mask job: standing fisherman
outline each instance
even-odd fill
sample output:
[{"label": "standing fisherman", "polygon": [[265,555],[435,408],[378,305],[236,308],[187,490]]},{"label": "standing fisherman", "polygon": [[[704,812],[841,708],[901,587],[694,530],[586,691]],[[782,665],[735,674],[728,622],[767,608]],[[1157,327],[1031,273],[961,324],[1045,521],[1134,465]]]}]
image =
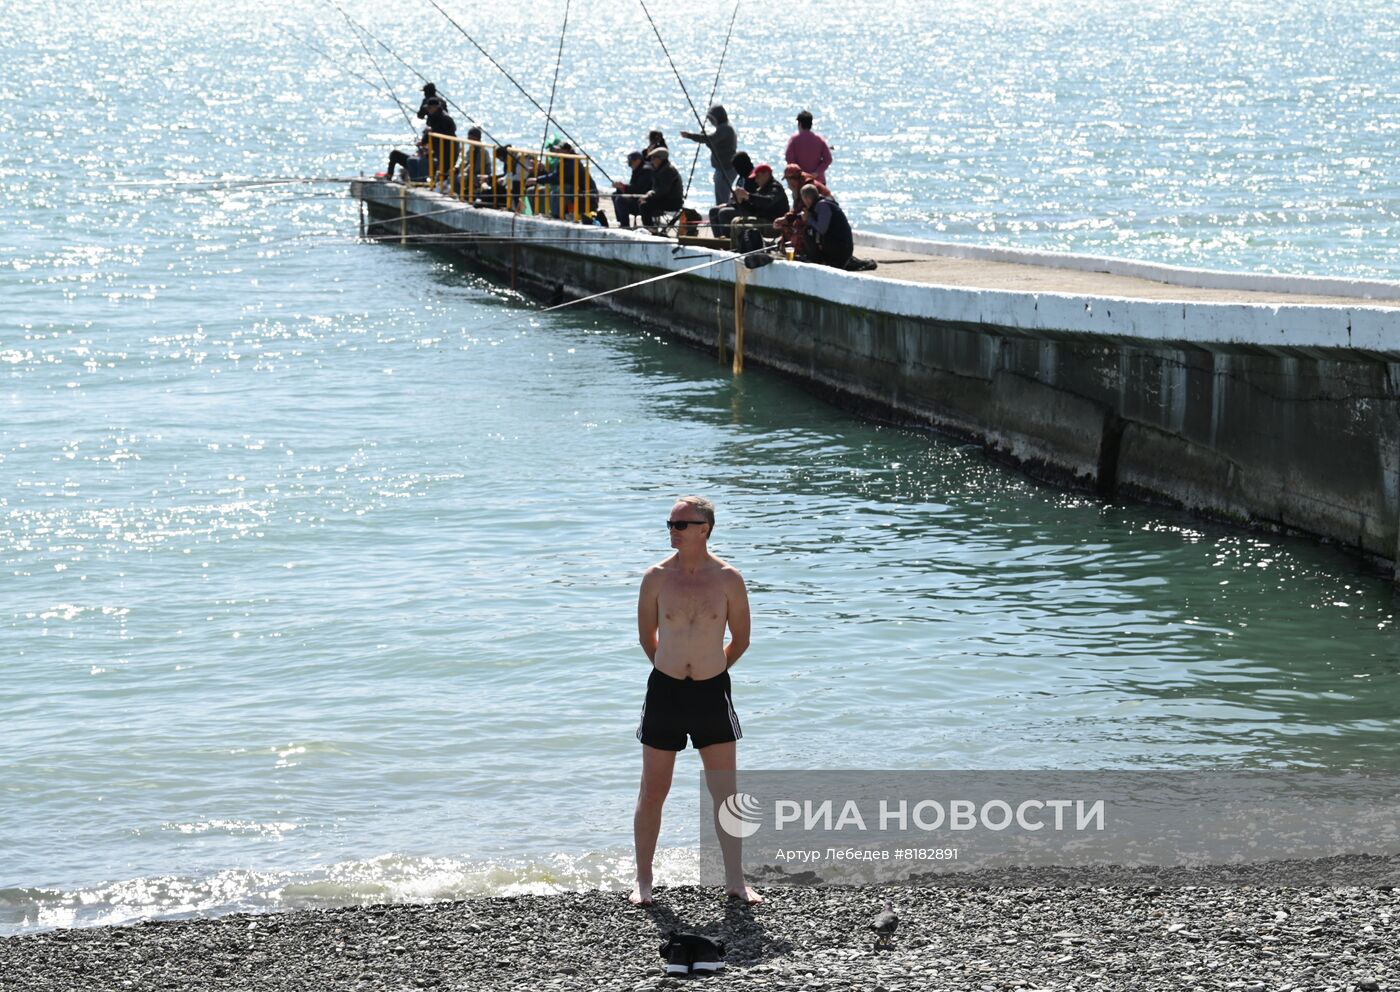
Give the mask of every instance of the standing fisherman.
[{"label": "standing fisherman", "polygon": [[730,202],[732,189],[739,175],[732,165],[732,161],[737,152],[737,134],[730,124],[726,109],[717,103],[707,111],[706,120],[713,125],[713,131],[707,133],[680,132],[680,137],[708,145],[711,155],[711,163],[714,168],[714,184],[716,205],[723,206]]},{"label": "standing fisherman", "polygon": [[426,119],[431,111],[429,105],[429,101],[436,99],[444,99],[436,91],[435,84],[428,82],[422,88],[423,98],[419,108],[415,116],[420,119]]}]

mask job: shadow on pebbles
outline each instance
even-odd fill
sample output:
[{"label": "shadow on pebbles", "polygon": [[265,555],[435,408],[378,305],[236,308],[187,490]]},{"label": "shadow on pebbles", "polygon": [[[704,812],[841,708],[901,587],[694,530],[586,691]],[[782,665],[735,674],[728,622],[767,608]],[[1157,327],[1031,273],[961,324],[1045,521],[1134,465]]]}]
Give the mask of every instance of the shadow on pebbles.
[{"label": "shadow on pebbles", "polygon": [[[0,940],[0,989],[9,990],[443,990],[544,989],[635,990],[691,987],[793,990],[1237,990],[1241,992],[1400,989],[1399,895],[1387,888],[1029,888],[896,884],[861,887],[762,886],[767,902],[754,908],[721,899],[716,889],[658,887],[655,907],[635,908],[617,891],[488,898],[437,904],[353,907],[51,931]],[[703,932],[726,941],[728,968],[713,976],[664,977],[657,948],[671,929]],[[891,899],[901,919],[892,950],[877,950],[869,925],[884,899]]]}]

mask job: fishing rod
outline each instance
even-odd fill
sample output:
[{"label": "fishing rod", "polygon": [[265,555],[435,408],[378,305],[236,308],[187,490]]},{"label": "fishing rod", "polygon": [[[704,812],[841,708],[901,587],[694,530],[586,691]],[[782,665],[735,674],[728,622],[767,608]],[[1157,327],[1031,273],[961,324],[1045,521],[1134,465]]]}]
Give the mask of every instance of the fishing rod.
[{"label": "fishing rod", "polygon": [[638,0],[663,50],[701,130],[703,132],[705,128],[704,122],[698,112],[691,98],[685,85],[654,20],[645,4],[645,0]]},{"label": "fishing rod", "polygon": [[149,180],[118,180],[107,184],[114,187],[139,187],[150,186],[173,187],[202,186],[211,189],[232,189],[271,185],[329,183],[347,183],[356,181],[361,177],[270,177],[258,179],[222,179],[176,180],[161,179]]},{"label": "fishing rod", "polygon": [[356,70],[344,65],[338,60],[323,49],[302,38],[293,32],[279,24],[273,24],[274,27],[302,45],[334,64],[343,71],[365,83],[377,91],[381,89],[381,85],[375,82]]},{"label": "fishing rod", "polygon": [[738,261],[752,255],[770,251],[770,246],[739,253],[728,252],[722,257],[693,266],[657,275],[626,285],[548,307],[534,312],[546,313],[602,298],[616,293],[698,271],[729,262]]},{"label": "fishing rod", "polygon": [[543,159],[547,144],[550,124],[548,120],[551,116],[557,90],[557,84],[562,63],[562,55],[570,8],[571,0],[566,0],[566,4],[561,31],[555,70],[550,95],[549,108],[546,112],[546,118],[541,143],[539,158]]},{"label": "fishing rod", "polygon": [[582,144],[548,111],[496,60],[435,0],[426,0],[437,10],[496,68],[539,110],[546,115],[547,121],[552,122],[571,143],[578,153],[584,155],[608,182],[613,182],[612,178],[601,164],[584,150]]},{"label": "fishing rod", "polygon": [[[400,56],[382,40],[369,31],[367,27],[351,18],[356,27],[406,69],[426,84],[432,81]],[[481,130],[484,136],[490,139],[493,143],[500,144],[499,140],[483,125],[475,119],[459,104],[442,94],[437,95],[444,100],[468,122]]]},{"label": "fishing rod", "polygon": [[[729,27],[717,69],[710,99],[710,106],[714,105],[718,84],[726,56],[740,4],[740,0],[736,0]],[[688,198],[701,150],[701,144],[697,143],[689,175],[687,180],[684,198]]]},{"label": "fishing rod", "polygon": [[356,28],[356,23],[336,0],[327,0],[344,18],[354,34],[357,42],[383,81],[385,89],[400,109],[412,134],[417,138],[417,128],[407,107],[397,96],[382,69]]}]

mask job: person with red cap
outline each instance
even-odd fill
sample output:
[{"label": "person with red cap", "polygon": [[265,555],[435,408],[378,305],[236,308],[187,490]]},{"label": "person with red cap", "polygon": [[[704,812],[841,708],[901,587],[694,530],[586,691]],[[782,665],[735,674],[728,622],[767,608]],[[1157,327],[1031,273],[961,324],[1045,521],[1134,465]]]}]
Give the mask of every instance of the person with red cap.
[{"label": "person with red cap", "polygon": [[[789,206],[786,193],[781,185],[774,180],[772,168],[766,163],[761,163],[750,170],[734,188],[730,204],[714,207],[711,212],[711,227],[717,237],[729,235],[731,224],[744,217],[751,223],[767,225],[787,211]],[[745,153],[741,152],[732,160],[736,170],[751,161]]]},{"label": "person with red cap", "polygon": [[804,172],[797,164],[789,164],[784,171],[784,179],[788,187],[792,192],[792,209],[774,221],[774,227],[782,242],[794,248],[794,258],[804,259],[806,218],[801,193],[803,187],[810,184],[816,188],[822,197],[831,198],[831,191],[811,173]]}]

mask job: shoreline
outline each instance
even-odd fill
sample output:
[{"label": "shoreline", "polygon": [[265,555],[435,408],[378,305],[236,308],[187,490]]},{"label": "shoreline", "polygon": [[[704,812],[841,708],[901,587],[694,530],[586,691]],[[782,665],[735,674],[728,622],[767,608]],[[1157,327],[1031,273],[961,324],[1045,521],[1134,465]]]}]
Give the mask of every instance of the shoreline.
[{"label": "shoreline", "polygon": [[[550,895],[485,897],[448,902],[309,909],[51,931],[0,939],[0,972],[5,990],[154,989],[510,989],[514,988],[640,990],[700,981],[717,988],[812,989],[1089,989],[1376,990],[1394,987],[1400,964],[1396,938],[1400,896],[1389,883],[1375,888],[1224,885],[1213,868],[1160,885],[1101,885],[1105,879],[1038,871],[988,876],[979,884],[953,878],[858,886],[757,885],[767,901],[753,908],[720,897],[718,887],[658,886],[654,908],[632,907],[625,892],[599,889]],[[699,931],[726,942],[728,967],[717,976],[665,978],[657,948],[671,929]],[[901,916],[893,950],[877,950],[867,927],[886,898]],[[1316,862],[1319,871],[1334,872],[1336,862]]]}]

